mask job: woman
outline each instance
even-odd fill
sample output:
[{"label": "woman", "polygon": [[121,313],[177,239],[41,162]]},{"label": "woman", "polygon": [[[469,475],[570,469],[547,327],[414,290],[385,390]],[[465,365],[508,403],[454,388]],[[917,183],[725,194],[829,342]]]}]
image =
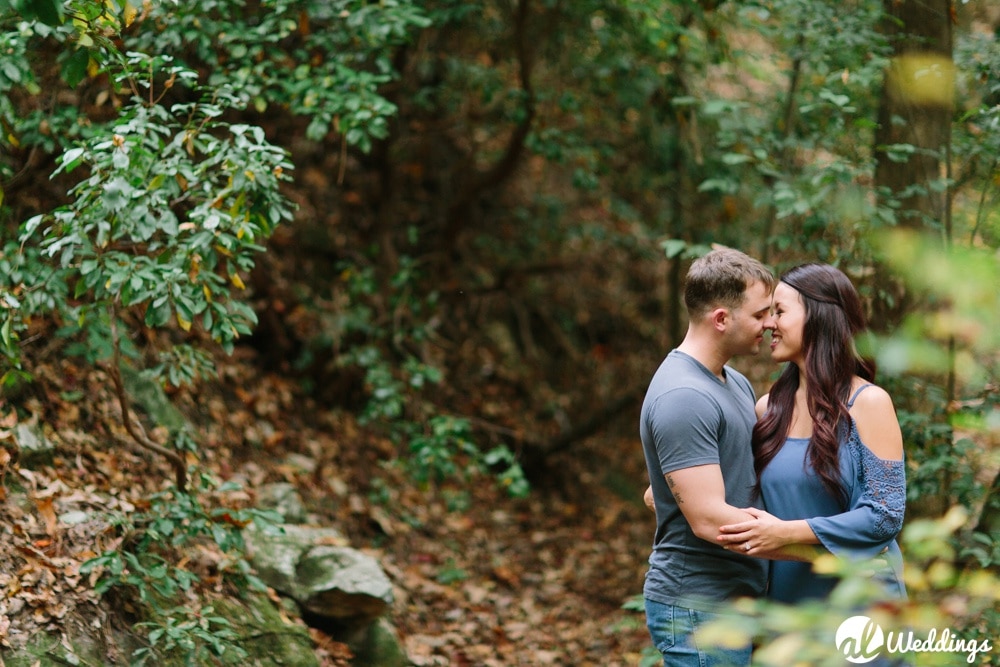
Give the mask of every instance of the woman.
[{"label": "woman", "polygon": [[897,541],[906,501],[902,438],[890,395],[872,383],[875,365],[857,355],[853,338],[866,327],[860,298],[847,276],[830,265],[806,264],[783,273],[773,294],[771,355],[773,360],[787,364],[769,393],[758,401],[753,443],[758,490],[768,511],[747,509],[756,519],[721,527],[718,541],[729,550],[773,560],[768,598],[787,603],[827,597],[839,579],[813,573],[811,558],[802,556],[802,545],[815,545],[812,552],[824,550],[849,559],[869,559],[877,567],[875,581],[882,585],[872,595],[881,599],[905,598],[901,554]]}]

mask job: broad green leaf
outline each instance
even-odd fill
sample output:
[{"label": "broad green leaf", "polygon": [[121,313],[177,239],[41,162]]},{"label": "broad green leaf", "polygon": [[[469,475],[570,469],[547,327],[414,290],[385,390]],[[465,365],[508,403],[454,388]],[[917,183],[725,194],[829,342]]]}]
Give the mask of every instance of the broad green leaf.
[{"label": "broad green leaf", "polygon": [[74,148],[66,151],[63,155],[60,161],[62,169],[67,172],[72,171],[77,165],[81,157],[82,157],[86,149],[80,148]]},{"label": "broad green leaf", "polygon": [[147,308],[144,320],[147,326],[154,327],[161,327],[169,321],[171,313],[171,309],[168,301],[164,298],[157,305],[156,301]]},{"label": "broad green leaf", "polygon": [[0,328],[0,341],[5,349],[10,349],[12,345],[11,327],[13,318],[12,314],[8,314],[7,318],[5,318],[4,322]]},{"label": "broad green leaf", "polygon": [[663,248],[665,255],[668,259],[673,259],[679,256],[687,247],[687,242],[679,239],[668,239],[660,243],[662,248]]},{"label": "broad green leaf", "polygon": [[52,26],[57,26],[61,24],[63,19],[63,8],[61,0],[14,0],[14,6],[26,20],[38,20],[45,24]]},{"label": "broad green leaf", "polygon": [[90,58],[89,51],[82,49],[78,49],[64,60],[61,74],[62,78],[70,88],[75,88],[87,75],[87,71]]},{"label": "broad green leaf", "polygon": [[722,162],[727,165],[732,166],[752,161],[752,157],[746,154],[729,152],[722,155]]}]

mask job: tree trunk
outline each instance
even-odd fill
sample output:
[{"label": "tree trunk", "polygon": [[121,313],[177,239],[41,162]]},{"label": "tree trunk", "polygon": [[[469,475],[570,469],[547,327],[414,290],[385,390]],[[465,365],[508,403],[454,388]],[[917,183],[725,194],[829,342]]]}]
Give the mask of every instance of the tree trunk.
[{"label": "tree trunk", "polygon": [[[950,0],[884,0],[886,12],[885,29],[893,48],[893,56],[882,91],[875,140],[875,184],[880,206],[898,200],[897,224],[916,229],[939,230],[944,238],[947,228],[948,202],[943,185],[950,134],[954,84],[952,57],[952,9]],[[892,328],[909,306],[904,290],[882,267],[876,271],[876,286],[882,292],[873,305],[872,324],[877,329]]]},{"label": "tree trunk", "polygon": [[[891,18],[885,23],[895,53],[883,87],[875,139],[877,163],[875,175],[876,186],[885,187],[902,200],[901,224],[919,227],[924,223],[940,224],[945,218],[944,194],[930,187],[944,176],[942,169],[950,126],[953,98],[952,50],[950,0],[886,0],[886,9]],[[890,146],[911,145],[916,149],[904,163],[890,159]]]}]

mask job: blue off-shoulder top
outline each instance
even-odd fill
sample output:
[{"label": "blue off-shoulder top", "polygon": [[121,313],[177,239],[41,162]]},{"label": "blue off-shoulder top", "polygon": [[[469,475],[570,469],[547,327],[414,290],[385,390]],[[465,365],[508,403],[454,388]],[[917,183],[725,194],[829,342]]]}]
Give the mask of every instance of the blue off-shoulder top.
[{"label": "blue off-shoulder top", "polygon": [[[851,419],[841,440],[839,455],[841,481],[849,496],[846,508],[842,500],[831,495],[811,466],[807,456],[809,438],[789,438],[761,474],[761,494],[767,511],[782,520],[806,520],[823,546],[833,554],[844,558],[871,560],[876,570],[871,584],[879,589],[871,591],[874,598],[899,599],[907,597],[902,575],[902,556],[896,538],[900,531],[905,509],[905,465],[903,461],[885,460],[878,457],[862,441]],[[772,561],[767,597],[786,603],[827,597],[838,582],[839,578],[813,573],[811,563],[788,561]],[[868,384],[859,388],[848,402],[849,409],[861,391],[872,385]]]}]

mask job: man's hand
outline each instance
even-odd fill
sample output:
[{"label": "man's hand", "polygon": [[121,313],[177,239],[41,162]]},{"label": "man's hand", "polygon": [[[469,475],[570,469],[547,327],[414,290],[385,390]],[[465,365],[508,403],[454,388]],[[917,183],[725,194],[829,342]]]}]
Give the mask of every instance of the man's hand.
[{"label": "man's hand", "polygon": [[652,491],[652,487],[650,484],[647,488],[644,494],[643,500],[647,508],[655,513],[655,504]]}]

